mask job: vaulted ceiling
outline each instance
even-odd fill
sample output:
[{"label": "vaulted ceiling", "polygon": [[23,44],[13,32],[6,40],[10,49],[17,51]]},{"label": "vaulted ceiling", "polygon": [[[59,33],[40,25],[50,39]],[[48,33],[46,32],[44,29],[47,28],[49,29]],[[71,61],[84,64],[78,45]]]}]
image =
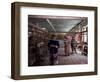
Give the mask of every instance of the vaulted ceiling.
[{"label": "vaulted ceiling", "polygon": [[83,19],[84,21],[85,17],[66,17],[52,16],[39,16],[29,15],[28,18],[28,22],[33,24],[37,24],[40,28],[44,28],[48,30],[50,32],[68,32],[74,27],[78,24],[82,22]]}]

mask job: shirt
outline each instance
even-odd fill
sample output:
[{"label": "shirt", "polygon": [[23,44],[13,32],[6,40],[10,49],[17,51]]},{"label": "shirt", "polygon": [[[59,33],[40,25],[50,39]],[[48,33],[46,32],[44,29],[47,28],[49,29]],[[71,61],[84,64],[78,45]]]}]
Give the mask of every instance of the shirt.
[{"label": "shirt", "polygon": [[59,41],[55,40],[49,40],[48,44],[49,50],[50,48],[50,53],[55,54],[58,52],[58,48],[54,47],[56,46],[59,47]]}]

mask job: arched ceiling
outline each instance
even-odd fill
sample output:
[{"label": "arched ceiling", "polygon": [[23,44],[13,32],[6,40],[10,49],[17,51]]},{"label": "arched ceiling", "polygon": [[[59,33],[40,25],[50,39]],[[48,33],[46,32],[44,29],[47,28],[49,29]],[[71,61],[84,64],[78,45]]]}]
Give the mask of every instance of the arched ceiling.
[{"label": "arched ceiling", "polygon": [[39,16],[29,15],[28,18],[28,22],[33,24],[37,24],[40,28],[45,28],[50,32],[68,32],[74,27],[78,24],[82,22],[82,20],[86,19],[86,17],[69,17],[65,16],[67,17],[53,16]]}]

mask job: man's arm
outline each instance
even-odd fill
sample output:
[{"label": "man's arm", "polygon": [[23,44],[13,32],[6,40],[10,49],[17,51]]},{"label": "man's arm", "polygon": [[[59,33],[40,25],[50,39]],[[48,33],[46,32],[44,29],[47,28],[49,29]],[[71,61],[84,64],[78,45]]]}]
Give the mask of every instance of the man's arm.
[{"label": "man's arm", "polygon": [[59,49],[60,48],[59,41],[57,41],[57,45]]}]

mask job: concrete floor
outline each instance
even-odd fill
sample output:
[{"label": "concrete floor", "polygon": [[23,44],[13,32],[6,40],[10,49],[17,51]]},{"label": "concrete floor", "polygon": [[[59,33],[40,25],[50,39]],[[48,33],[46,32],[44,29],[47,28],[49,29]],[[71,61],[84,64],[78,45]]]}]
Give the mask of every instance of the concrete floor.
[{"label": "concrete floor", "polygon": [[[77,49],[77,53],[70,54],[69,56],[64,55],[65,54],[63,52],[65,51],[62,49],[60,49],[59,52],[59,58],[58,56],[59,65],[64,65],[77,64],[87,64],[88,63],[88,59],[87,56],[81,54],[81,51]],[[63,56],[62,54],[60,53],[63,53]]]},{"label": "concrete floor", "polygon": [[65,65],[76,64],[87,64],[88,63],[87,58],[87,56],[84,56],[80,54],[73,54],[69,56],[59,56],[58,61],[60,62],[57,64],[61,65]]},{"label": "concrete floor", "polygon": [[[70,56],[65,55],[63,49],[61,49],[63,48],[59,49],[58,56],[58,64],[54,64],[57,65],[68,65],[81,64],[87,64],[88,62],[88,57],[84,55],[82,55],[80,51],[77,49],[77,54],[75,53],[68,55]],[[49,61],[50,55],[45,55],[47,56],[43,56],[41,62],[40,60],[39,65],[36,66],[45,66],[50,65],[50,59]]]}]

